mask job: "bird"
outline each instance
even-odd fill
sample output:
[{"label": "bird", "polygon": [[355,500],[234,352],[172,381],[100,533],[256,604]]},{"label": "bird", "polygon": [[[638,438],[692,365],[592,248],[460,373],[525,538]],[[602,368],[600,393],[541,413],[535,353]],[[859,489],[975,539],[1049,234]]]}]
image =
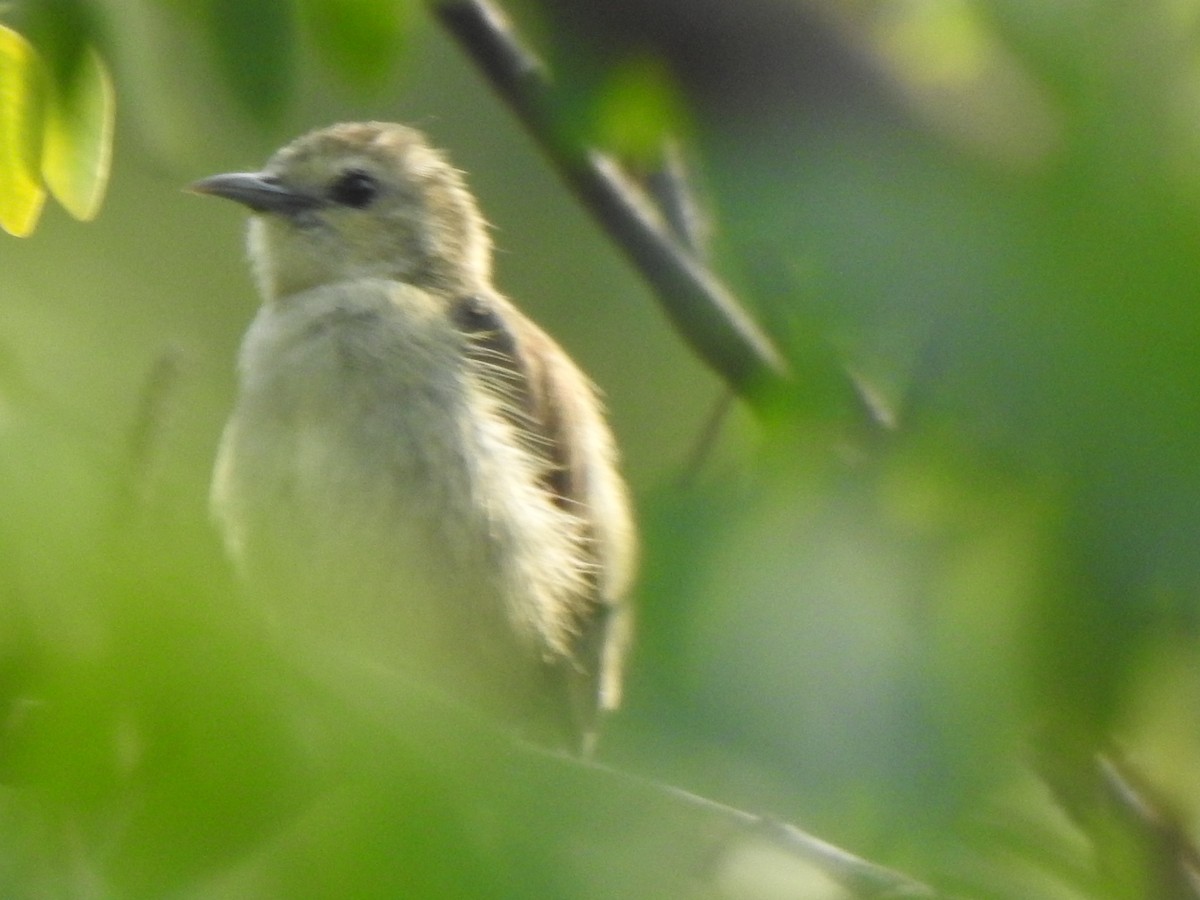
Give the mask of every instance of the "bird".
[{"label": "bird", "polygon": [[262,302],[239,348],[236,398],[220,439],[211,486],[211,510],[248,595],[260,601],[273,634],[322,676],[354,672],[430,686],[539,743],[590,754],[601,718],[618,707],[634,619],[628,597],[636,563],[636,536],[631,504],[598,391],[557,343],[493,286],[491,234],[462,173],[415,128],[393,123],[357,121],[311,131],[276,151],[261,171],[220,174],[193,183],[192,192],[233,200],[249,210],[248,253]]}]

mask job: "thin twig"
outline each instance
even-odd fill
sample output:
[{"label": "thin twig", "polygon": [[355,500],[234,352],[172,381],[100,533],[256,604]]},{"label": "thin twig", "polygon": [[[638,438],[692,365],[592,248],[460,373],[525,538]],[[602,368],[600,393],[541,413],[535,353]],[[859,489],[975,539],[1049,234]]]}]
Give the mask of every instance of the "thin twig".
[{"label": "thin twig", "polygon": [[581,764],[615,779],[673,798],[694,809],[717,815],[735,827],[739,833],[748,837],[757,837],[782,850],[798,861],[809,864],[858,897],[873,897],[884,895],[917,898],[934,898],[939,896],[934,889],[904,873],[863,859],[796,826],[742,810],[676,786],[639,776],[593,761],[586,761]]},{"label": "thin twig", "polygon": [[1147,876],[1158,892],[1156,896],[1181,900],[1197,900],[1200,896],[1200,852],[1184,826],[1170,808],[1132,764],[1114,750],[1097,756],[1097,768],[1100,782],[1126,830],[1138,841],[1147,863]]},{"label": "thin twig", "polygon": [[[678,141],[668,136],[664,141],[658,166],[640,178],[648,194],[652,198],[674,238],[697,260],[705,264],[708,260],[708,241],[711,230],[710,218],[697,197],[684,153]],[[722,386],[709,415],[705,421],[687,462],[682,468],[681,484],[694,480],[711,454],[731,410],[735,396],[728,384]]]},{"label": "thin twig", "polygon": [[642,179],[648,193],[653,199],[675,239],[699,261],[707,263],[711,221],[697,196],[683,149],[676,139],[669,137],[664,140],[659,164]]},{"label": "thin twig", "polygon": [[713,405],[701,428],[686,462],[681,468],[680,486],[684,486],[696,482],[709,457],[732,408],[734,395],[728,388],[723,388]]},{"label": "thin twig", "polygon": [[127,473],[120,500],[120,515],[126,516],[136,513],[145,507],[152,493],[156,466],[159,462],[163,438],[173,401],[176,401],[184,355],[180,347],[172,345],[164,348],[154,362],[144,381],[135,419],[129,433],[127,448]]},{"label": "thin twig", "polygon": [[[657,779],[545,747],[510,734],[497,723],[484,719],[436,686],[408,679],[381,684],[371,674],[349,701],[341,691],[305,678],[303,697],[318,721],[338,722],[338,731],[318,734],[318,742],[330,740],[329,753],[358,752],[357,745],[343,742],[346,721],[360,721],[383,741],[389,752],[370,755],[384,780],[396,772],[396,759],[418,768],[424,778],[456,780],[467,766],[471,803],[495,809],[520,805],[525,821],[541,834],[538,843],[547,860],[556,858],[552,845],[572,848],[573,859],[582,841],[613,849],[613,866],[629,868],[635,881],[641,874],[651,878],[667,860],[688,870],[688,877],[715,878],[723,862],[746,848],[769,847],[820,873],[861,900],[880,898],[939,898],[937,890],[905,873],[861,858],[796,826],[738,808]],[[616,816],[630,829],[615,831],[616,845],[605,843],[603,823]],[[356,769],[359,762],[340,761],[334,767]],[[544,830],[541,823],[553,820],[553,828]],[[625,843],[629,835],[638,835],[634,844]],[[641,892],[621,896],[651,896]]]},{"label": "thin twig", "polygon": [[781,387],[789,381],[788,366],[770,340],[752,320],[730,290],[675,239],[657,209],[611,157],[595,149],[577,145],[560,125],[553,89],[544,65],[522,42],[498,7],[487,0],[430,0],[435,15],[456,38],[557,167],[566,182],[654,288],[672,323],[697,354],[741,396],[752,398],[763,388]]}]

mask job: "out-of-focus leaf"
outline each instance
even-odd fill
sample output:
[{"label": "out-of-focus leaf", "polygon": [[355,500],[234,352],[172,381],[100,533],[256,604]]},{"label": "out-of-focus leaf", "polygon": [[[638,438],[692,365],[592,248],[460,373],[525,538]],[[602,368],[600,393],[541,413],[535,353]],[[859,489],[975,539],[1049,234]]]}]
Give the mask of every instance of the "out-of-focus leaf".
[{"label": "out-of-focus leaf", "polygon": [[277,119],[291,92],[293,68],[294,30],[293,5],[285,0],[211,0],[209,7],[209,27],[219,63],[238,102],[254,117],[271,121]]},{"label": "out-of-focus leaf", "polygon": [[299,12],[318,52],[354,87],[367,88],[379,85],[387,76],[396,59],[408,26],[410,5],[396,0],[300,0]]},{"label": "out-of-focus leaf", "polygon": [[83,62],[84,55],[98,31],[97,23],[86,0],[39,0],[35,3],[27,4],[28,13],[22,21],[22,31],[36,48],[53,82],[67,83],[73,80],[76,68]]},{"label": "out-of-focus leaf", "polygon": [[891,75],[908,103],[938,131],[983,157],[1011,166],[1034,165],[1056,150],[1062,137],[1056,111],[1043,87],[1021,68],[1020,60],[987,29],[985,12],[962,0],[941,0],[933,3],[883,4],[866,14],[863,31],[869,51]]},{"label": "out-of-focus leaf", "polygon": [[33,48],[21,35],[0,25],[0,227],[14,236],[26,236],[34,230],[45,196],[38,173],[42,122],[42,77],[39,60]]},{"label": "out-of-focus leaf", "polygon": [[683,120],[683,108],[671,77],[659,60],[648,57],[639,57],[617,68],[598,92],[593,122],[598,143],[617,152],[627,159],[655,164],[662,150],[664,138],[678,130]]},{"label": "out-of-focus leaf", "polygon": [[47,113],[42,160],[42,171],[46,184],[57,199],[72,216],[83,221],[92,219],[98,211],[107,182],[111,161],[115,98],[112,82],[103,61],[93,48],[88,48],[73,72],[74,80],[67,84],[56,84]]}]

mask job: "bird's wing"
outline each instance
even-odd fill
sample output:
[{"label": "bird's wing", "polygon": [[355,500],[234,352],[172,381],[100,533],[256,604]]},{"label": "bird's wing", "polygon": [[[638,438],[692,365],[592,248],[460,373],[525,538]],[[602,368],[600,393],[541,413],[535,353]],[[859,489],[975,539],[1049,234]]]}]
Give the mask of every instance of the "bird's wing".
[{"label": "bird's wing", "polygon": [[579,599],[571,666],[578,686],[574,703],[586,736],[599,710],[611,710],[619,704],[622,668],[630,630],[629,612],[624,601],[634,562],[633,527],[624,486],[616,472],[614,445],[590,383],[553,339],[501,297],[473,295],[460,300],[455,310],[456,322],[471,342],[472,351],[492,367],[500,367],[506,393],[511,401],[502,407],[520,432],[527,435],[528,448],[546,460],[543,483],[555,502],[581,520],[584,551],[588,557],[587,596]]}]

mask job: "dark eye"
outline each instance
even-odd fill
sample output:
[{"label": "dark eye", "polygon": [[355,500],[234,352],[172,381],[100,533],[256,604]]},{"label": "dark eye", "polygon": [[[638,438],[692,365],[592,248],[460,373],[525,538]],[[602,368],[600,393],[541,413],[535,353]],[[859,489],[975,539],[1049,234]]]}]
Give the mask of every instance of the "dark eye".
[{"label": "dark eye", "polygon": [[330,197],[334,202],[355,208],[364,208],[372,202],[378,193],[378,184],[374,177],[361,169],[351,169],[342,174],[332,185],[330,189]]}]

